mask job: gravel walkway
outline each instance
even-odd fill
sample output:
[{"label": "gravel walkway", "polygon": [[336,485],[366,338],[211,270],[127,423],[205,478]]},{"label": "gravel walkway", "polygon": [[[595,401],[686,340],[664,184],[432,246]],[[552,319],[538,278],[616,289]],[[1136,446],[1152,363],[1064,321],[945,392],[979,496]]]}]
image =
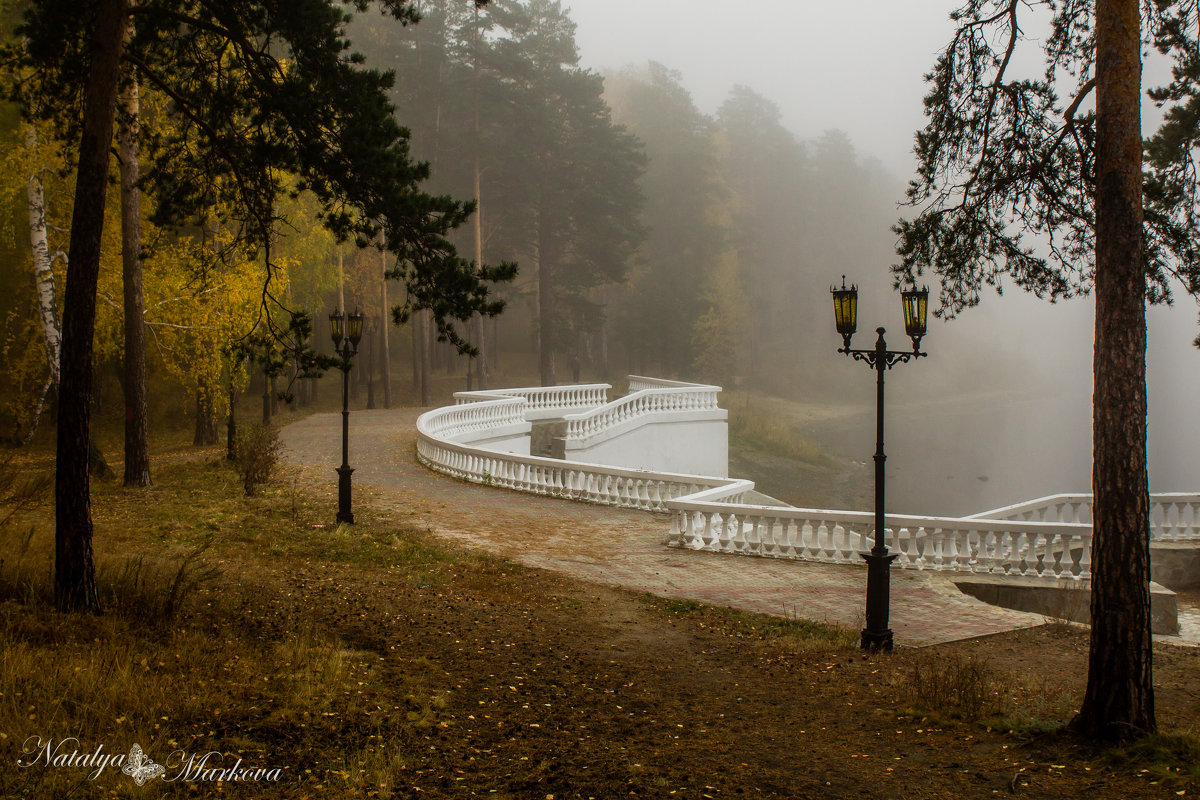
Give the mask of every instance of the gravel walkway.
[{"label": "gravel walkway", "polygon": [[[830,565],[680,550],[664,546],[669,523],[665,515],[625,510],[542,497],[461,482],[426,470],[415,459],[415,422],[419,409],[355,411],[351,418],[351,459],[356,497],[411,515],[414,523],[448,539],[483,548],[527,565],[553,570],[582,579],[660,595],[733,607],[755,612],[832,622],[862,628],[866,567]],[[1044,623],[1043,616],[990,606],[960,593],[945,574],[892,570],[891,624],[898,644],[926,645],[992,634]],[[301,479],[336,505],[335,459],[340,453],[340,414],[317,414],[288,425],[282,432],[286,461],[300,469]]]}]

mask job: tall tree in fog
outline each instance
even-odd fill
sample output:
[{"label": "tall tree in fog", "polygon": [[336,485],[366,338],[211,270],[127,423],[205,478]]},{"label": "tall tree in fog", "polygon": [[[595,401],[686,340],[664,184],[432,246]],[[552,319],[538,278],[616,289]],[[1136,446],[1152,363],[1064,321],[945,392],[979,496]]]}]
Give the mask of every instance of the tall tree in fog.
[{"label": "tall tree in fog", "polygon": [[507,95],[506,119],[513,139],[504,157],[496,159],[497,183],[504,187],[505,202],[498,204],[518,238],[513,244],[536,275],[536,336],[541,383],[550,386],[559,380],[557,356],[568,353],[573,361],[580,359],[584,336],[599,329],[605,311],[596,290],[623,279],[640,236],[638,179],[643,162],[637,141],[611,119],[600,76],[579,68],[573,24],[559,3],[549,0],[496,0],[488,14],[505,35],[496,38],[489,61]]},{"label": "tall tree in fog", "polygon": [[[941,313],[953,313],[979,302],[983,286],[999,286],[1003,276],[1039,296],[1053,300],[1095,290],[1096,322],[1094,347],[1092,624],[1088,687],[1074,727],[1091,736],[1124,740],[1155,729],[1150,619],[1149,506],[1146,458],[1145,304],[1169,297],[1168,275],[1175,274],[1194,293],[1200,273],[1196,250],[1195,166],[1191,159],[1198,128],[1195,117],[1197,68],[1196,7],[1158,3],[1142,28],[1137,0],[1106,0],[1088,1],[971,0],[953,14],[960,26],[928,78],[932,85],[926,100],[927,126],[917,135],[918,175],[909,188],[909,202],[921,210],[916,218],[898,223],[900,263],[895,269],[898,282],[912,284],[927,269],[941,277]],[[1151,142],[1143,174],[1140,116],[1141,47],[1156,38],[1161,50],[1176,58],[1175,83],[1152,96],[1173,104],[1164,133]],[[1037,80],[1016,74],[1012,57],[1039,12],[1052,31],[1044,41],[1045,76]],[[1096,112],[1085,110],[1094,98]]]},{"label": "tall tree in fog", "polygon": [[645,72],[626,72],[609,76],[607,94],[617,120],[626,125],[644,142],[648,163],[641,185],[645,200],[646,239],[638,268],[632,275],[621,302],[623,312],[617,321],[617,338],[628,353],[631,370],[678,374],[688,371],[696,358],[693,325],[706,312],[705,285],[724,252],[727,231],[712,222],[712,211],[722,200],[718,146],[712,121],[697,109],[690,95],[681,84],[679,74],[653,62]]},{"label": "tall tree in fog", "polygon": [[[749,305],[755,311],[745,317],[750,370],[757,371],[765,359],[774,363],[787,363],[782,356],[793,351],[799,338],[793,321],[804,316],[796,306],[814,295],[802,287],[811,276],[802,261],[813,252],[812,231],[806,223],[813,210],[829,204],[840,192],[836,189],[818,203],[805,202],[811,182],[810,169],[803,146],[782,124],[778,107],[747,87],[736,85],[717,113],[717,121],[723,141],[722,175],[731,196],[731,242],[742,274]],[[819,234],[815,238],[832,238]]]}]

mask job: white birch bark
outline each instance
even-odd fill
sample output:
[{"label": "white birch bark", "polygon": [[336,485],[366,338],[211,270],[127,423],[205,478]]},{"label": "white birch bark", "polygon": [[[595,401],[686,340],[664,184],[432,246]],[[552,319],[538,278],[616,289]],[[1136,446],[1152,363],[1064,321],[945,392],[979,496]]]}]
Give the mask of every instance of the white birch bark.
[{"label": "white birch bark", "polygon": [[[39,173],[35,170],[27,180],[27,186],[30,240],[33,257],[33,267],[51,384],[58,384],[61,344],[61,329],[58,321],[56,291],[52,258],[49,249],[43,184]],[[26,145],[34,152],[37,146],[37,131],[32,125],[26,129]],[[65,254],[59,254],[62,258],[66,258]]]}]

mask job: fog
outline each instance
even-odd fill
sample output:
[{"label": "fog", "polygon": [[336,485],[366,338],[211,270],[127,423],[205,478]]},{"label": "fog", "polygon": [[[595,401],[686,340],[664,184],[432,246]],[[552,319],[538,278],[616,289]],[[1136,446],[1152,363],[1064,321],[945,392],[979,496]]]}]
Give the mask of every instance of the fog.
[{"label": "fog", "polygon": [[[923,76],[952,28],[946,16],[952,4],[939,0],[870,0],[853,4],[801,3],[749,0],[736,4],[703,0],[575,0],[565,4],[576,23],[582,65],[604,73],[655,61],[677,71],[701,111],[713,115],[735,85],[746,85],[779,106],[784,125],[802,140],[812,140],[828,129],[844,130],[861,158],[873,159],[899,188],[912,170],[911,135],[922,123]],[[1092,300],[1086,298],[1050,305],[1009,286],[1003,297],[992,295],[951,322],[933,321],[923,345],[930,357],[887,373],[889,509],[899,512],[965,514],[1050,493],[1090,489],[1090,465]],[[1200,390],[1200,351],[1190,344],[1198,327],[1195,301],[1177,296],[1176,307],[1151,309],[1148,363],[1150,478],[1152,492],[1200,489],[1200,428],[1192,417]],[[840,343],[829,315],[822,335],[829,362],[818,369],[848,392],[862,392],[864,411],[819,433],[825,447],[868,462],[873,449],[873,374],[834,352]],[[861,285],[858,347],[869,346],[876,325],[900,331],[899,303],[890,287],[888,252],[881,252],[876,263],[863,263],[847,278]],[[834,266],[810,291],[823,296],[843,270]],[[878,236],[880,231],[857,231],[855,219],[829,236]],[[1147,65],[1147,83],[1162,73],[1162,65]],[[895,336],[892,347],[904,347],[903,336]],[[1145,124],[1153,125],[1156,112],[1149,110]]]}]

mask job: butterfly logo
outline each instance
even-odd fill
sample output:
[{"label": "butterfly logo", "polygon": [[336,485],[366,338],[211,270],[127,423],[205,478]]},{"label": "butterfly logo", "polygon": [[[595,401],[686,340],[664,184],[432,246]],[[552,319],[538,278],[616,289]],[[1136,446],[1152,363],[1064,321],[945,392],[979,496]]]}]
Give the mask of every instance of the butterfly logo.
[{"label": "butterfly logo", "polygon": [[165,767],[154,762],[147,757],[138,744],[134,743],[127,757],[122,770],[125,774],[130,775],[139,787],[149,781],[165,773]]}]

